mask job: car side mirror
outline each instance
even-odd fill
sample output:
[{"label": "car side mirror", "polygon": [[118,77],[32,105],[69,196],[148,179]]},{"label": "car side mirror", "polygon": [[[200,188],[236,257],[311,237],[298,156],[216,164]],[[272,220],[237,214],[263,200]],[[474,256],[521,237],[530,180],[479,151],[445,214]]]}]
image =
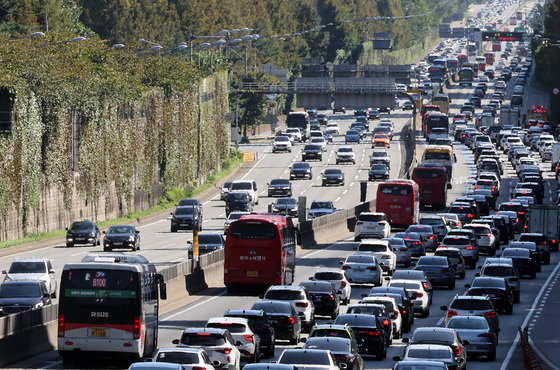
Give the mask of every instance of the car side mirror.
[{"label": "car side mirror", "polygon": [[337,290],[336,293],[338,295],[345,293],[341,290]]},{"label": "car side mirror", "polygon": [[369,296],[366,294],[361,294],[361,298],[365,298]]},{"label": "car side mirror", "polygon": [[464,287],[468,289],[471,287],[471,284],[465,284]]},{"label": "car side mirror", "polygon": [[176,345],[180,343],[180,340],[178,339],[174,339],[171,341],[173,342],[171,343]]},{"label": "car side mirror", "polygon": [[215,368],[216,368],[221,366],[221,362],[217,360],[214,360],[212,363]]},{"label": "car side mirror", "polygon": [[173,216],[174,215],[172,211],[171,213],[169,214]]},{"label": "car side mirror", "polygon": [[43,294],[43,298],[50,298],[51,297],[50,293],[46,292],[48,293]]},{"label": "car side mirror", "polygon": [[7,274],[7,271],[6,270],[2,270],[2,274]]},{"label": "car side mirror", "polygon": [[339,261],[339,263],[341,266],[344,262],[345,261]]},{"label": "car side mirror", "polygon": [[135,233],[138,234],[140,233],[140,230],[135,230]]},{"label": "car side mirror", "polygon": [[300,338],[300,343],[306,343],[307,339],[308,338]]},{"label": "car side mirror", "polygon": [[65,230],[68,231],[69,230],[66,226]]},{"label": "car side mirror", "polygon": [[391,279],[391,277],[389,276],[385,276],[385,278],[383,278],[387,281],[390,281]]},{"label": "car side mirror", "polygon": [[480,277],[481,276],[480,273],[475,273],[475,277]]},{"label": "car side mirror", "polygon": [[469,345],[471,343],[467,340],[463,340],[463,344],[465,345]]},{"label": "car side mirror", "polygon": [[241,346],[244,344],[240,341],[236,341],[235,344],[235,346]]},{"label": "car side mirror", "polygon": [[106,234],[106,231],[101,232],[104,234]]},{"label": "car side mirror", "polygon": [[[50,269],[49,272],[49,274],[55,274],[55,270],[54,269]],[[5,273],[4,270],[3,273]]]},{"label": "car side mirror", "polygon": [[393,361],[401,361],[401,357],[399,356],[393,356]]},{"label": "car side mirror", "polygon": [[347,369],[347,364],[342,362],[340,363],[338,364],[340,365],[338,365],[340,369],[345,370]]},{"label": "car side mirror", "polygon": [[298,311],[298,315],[302,316],[305,315],[305,312],[301,311]]},{"label": "car side mirror", "polygon": [[190,240],[186,242],[188,243],[186,244],[190,244],[194,243]]},{"label": "car side mirror", "polygon": [[312,280],[313,282],[314,278],[315,277],[309,277],[308,280]]},{"label": "car side mirror", "polygon": [[484,266],[480,265],[476,267],[479,269],[483,269],[481,268]]},{"label": "car side mirror", "polygon": [[449,310],[448,309],[448,306],[442,305],[441,307],[440,305],[440,310],[445,311]]},{"label": "car side mirror", "polygon": [[402,342],[405,343],[409,343],[410,341],[410,339],[408,338],[402,338]]}]

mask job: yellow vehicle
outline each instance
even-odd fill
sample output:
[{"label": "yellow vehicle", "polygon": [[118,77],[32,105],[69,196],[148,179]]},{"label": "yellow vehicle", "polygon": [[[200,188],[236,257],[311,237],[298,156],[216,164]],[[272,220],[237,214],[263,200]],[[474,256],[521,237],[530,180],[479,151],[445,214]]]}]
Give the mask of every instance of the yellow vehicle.
[{"label": "yellow vehicle", "polygon": [[456,160],[452,147],[447,145],[427,145],[423,153],[422,158],[422,163],[434,163],[443,165],[447,171],[448,181],[451,181],[453,164]]}]

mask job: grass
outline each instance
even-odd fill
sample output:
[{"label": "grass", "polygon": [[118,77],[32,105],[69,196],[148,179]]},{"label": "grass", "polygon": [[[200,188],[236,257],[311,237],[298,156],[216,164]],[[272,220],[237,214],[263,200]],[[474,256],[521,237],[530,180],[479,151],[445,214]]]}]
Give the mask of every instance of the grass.
[{"label": "grass", "polygon": [[439,40],[439,37],[435,35],[431,35],[426,38],[424,44],[423,42],[424,48],[420,43],[409,48],[390,51],[373,50],[371,41],[368,41],[363,44],[363,53],[359,59],[359,64],[365,65],[368,64],[372,65],[383,64],[393,64],[398,65],[416,63],[425,56],[428,51],[432,48],[435,41]]},{"label": "grass", "polygon": [[[98,227],[102,228],[121,223],[125,223],[145,217],[175,206],[181,199],[195,197],[212,187],[221,179],[225,177],[235,170],[242,162],[242,153],[236,151],[232,159],[224,161],[223,169],[219,172],[213,175],[209,176],[206,182],[195,188],[189,190],[185,190],[177,188],[170,189],[161,200],[159,204],[146,210],[135,212],[131,212],[119,218],[103,221],[97,223]],[[27,243],[44,240],[50,238],[64,236],[67,230],[55,230],[47,233],[29,234],[22,238],[12,240],[0,241],[0,249],[6,248]]]}]

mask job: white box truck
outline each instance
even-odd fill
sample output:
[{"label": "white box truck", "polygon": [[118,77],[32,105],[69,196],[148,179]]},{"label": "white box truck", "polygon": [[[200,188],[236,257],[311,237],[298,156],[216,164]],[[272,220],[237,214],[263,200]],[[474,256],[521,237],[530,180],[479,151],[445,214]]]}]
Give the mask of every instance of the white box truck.
[{"label": "white box truck", "polygon": [[558,242],[560,230],[560,207],[555,205],[530,205],[529,228],[529,233],[541,233],[547,238],[551,250],[558,251]]},{"label": "white box truck", "polygon": [[505,105],[501,107],[500,112],[500,125],[503,127],[510,125],[514,127],[520,126],[519,125],[519,111],[518,109],[514,109],[510,106],[509,105]]},{"label": "white box truck", "polygon": [[552,147],[551,162],[551,171],[555,172],[556,173],[556,177],[558,177],[558,172],[559,174],[558,168],[560,165],[560,143],[553,143]]}]

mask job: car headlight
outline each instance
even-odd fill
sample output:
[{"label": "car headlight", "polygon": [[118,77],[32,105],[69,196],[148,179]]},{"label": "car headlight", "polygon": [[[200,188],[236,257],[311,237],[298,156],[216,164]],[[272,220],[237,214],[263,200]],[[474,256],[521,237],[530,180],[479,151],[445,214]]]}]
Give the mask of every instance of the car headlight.
[{"label": "car headlight", "polygon": [[135,237],[133,236],[129,236],[128,239],[128,241],[134,241],[135,239]]},{"label": "car headlight", "polygon": [[71,237],[67,237],[67,241],[70,242],[74,241],[73,240],[73,238]]},{"label": "car headlight", "polygon": [[326,179],[328,178],[323,176],[322,179],[324,180],[328,180]]},{"label": "car headlight", "polygon": [[40,302],[36,303],[36,304],[32,306],[32,309],[38,309],[42,307],[43,305],[43,303],[41,302]]}]

